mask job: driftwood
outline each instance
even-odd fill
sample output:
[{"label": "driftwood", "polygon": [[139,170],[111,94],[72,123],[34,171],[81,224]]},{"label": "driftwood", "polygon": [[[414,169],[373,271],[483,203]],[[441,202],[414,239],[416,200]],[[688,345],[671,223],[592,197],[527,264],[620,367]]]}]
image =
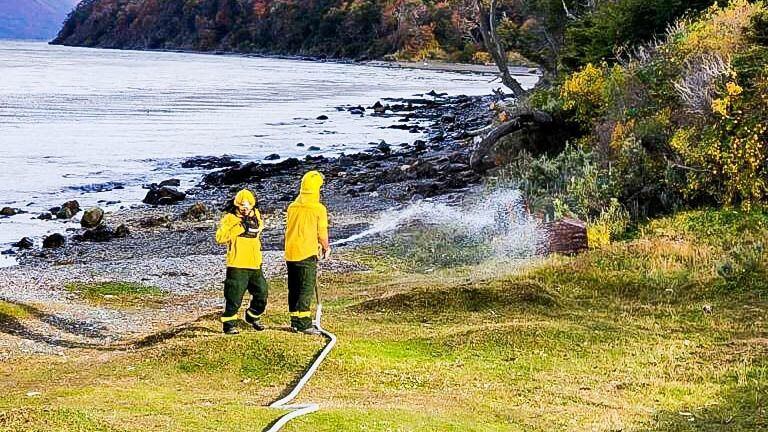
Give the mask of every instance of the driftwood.
[{"label": "driftwood", "polygon": [[552,116],[542,111],[534,110],[526,110],[513,114],[513,119],[501,124],[488,132],[484,137],[477,142],[470,159],[470,165],[475,171],[479,172],[483,171],[486,167],[484,163],[485,158],[492,153],[498,141],[509,134],[533,125],[545,125],[553,122]]}]

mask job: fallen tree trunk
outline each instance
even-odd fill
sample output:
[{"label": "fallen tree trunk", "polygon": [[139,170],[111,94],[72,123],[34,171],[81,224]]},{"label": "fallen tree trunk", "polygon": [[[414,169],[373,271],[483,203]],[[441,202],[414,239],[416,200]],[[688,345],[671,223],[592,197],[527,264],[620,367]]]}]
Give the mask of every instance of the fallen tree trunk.
[{"label": "fallen tree trunk", "polygon": [[511,120],[503,123],[493,129],[482,138],[476,141],[475,147],[470,158],[470,166],[477,172],[482,172],[496,165],[495,161],[488,161],[489,156],[493,156],[495,148],[499,140],[512,133],[532,126],[541,127],[554,123],[552,117],[548,114],[542,111],[536,110],[525,110],[514,114]]}]

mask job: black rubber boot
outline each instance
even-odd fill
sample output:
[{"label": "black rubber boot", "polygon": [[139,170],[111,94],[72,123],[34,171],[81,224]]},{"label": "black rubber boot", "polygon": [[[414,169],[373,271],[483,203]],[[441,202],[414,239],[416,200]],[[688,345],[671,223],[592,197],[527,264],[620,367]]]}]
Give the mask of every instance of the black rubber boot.
[{"label": "black rubber boot", "polygon": [[232,335],[239,334],[239,332],[236,325],[236,321],[232,322],[227,322],[223,323],[223,331],[225,334]]},{"label": "black rubber boot", "polygon": [[245,314],[245,321],[251,325],[254,329],[258,331],[262,331],[265,330],[265,326],[260,322],[260,318],[259,318],[252,316],[252,313],[250,309],[248,309]]},{"label": "black rubber boot", "polygon": [[295,333],[300,333],[313,336],[319,336],[323,334],[313,325],[305,329],[301,330],[296,327],[291,326],[291,331]]}]

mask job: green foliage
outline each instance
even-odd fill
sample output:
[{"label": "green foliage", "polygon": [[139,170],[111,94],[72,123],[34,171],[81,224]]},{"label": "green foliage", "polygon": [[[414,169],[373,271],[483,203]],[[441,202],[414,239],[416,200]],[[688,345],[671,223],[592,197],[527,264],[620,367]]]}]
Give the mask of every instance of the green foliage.
[{"label": "green foliage", "polygon": [[[688,206],[719,204],[740,206],[746,209],[765,202],[768,197],[768,107],[768,48],[754,42],[767,7],[761,2],[751,3],[742,0],[734,0],[726,6],[709,8],[698,20],[681,22],[669,31],[666,39],[649,44],[623,65],[588,64],[563,80],[558,92],[535,94],[530,103],[543,109],[554,107],[557,113],[579,122],[588,133],[578,139],[576,146],[590,156],[590,163],[567,185],[535,189],[530,192],[557,198],[576,216],[595,221],[613,198],[618,200],[635,221]],[[556,164],[547,170],[554,180],[570,169]],[[524,178],[532,176],[518,167],[518,177]]]},{"label": "green foliage", "polygon": [[712,0],[697,0],[693,1],[675,0],[621,0],[608,2],[600,2],[596,10],[579,18],[576,22],[569,24],[566,31],[565,43],[561,57],[561,62],[567,69],[574,70],[589,63],[598,63],[606,60],[615,61],[614,53],[618,49],[646,41],[663,32],[670,23],[685,14],[702,10],[716,2]]}]

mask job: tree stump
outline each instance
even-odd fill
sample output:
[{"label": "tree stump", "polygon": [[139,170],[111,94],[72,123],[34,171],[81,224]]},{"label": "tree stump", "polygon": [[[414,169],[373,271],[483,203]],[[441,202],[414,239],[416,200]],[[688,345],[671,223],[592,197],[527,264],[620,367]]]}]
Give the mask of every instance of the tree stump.
[{"label": "tree stump", "polygon": [[560,220],[543,224],[543,231],[545,234],[545,254],[551,254],[556,253],[570,255],[579,253],[588,249],[587,224],[579,220],[570,218],[565,218]]}]

